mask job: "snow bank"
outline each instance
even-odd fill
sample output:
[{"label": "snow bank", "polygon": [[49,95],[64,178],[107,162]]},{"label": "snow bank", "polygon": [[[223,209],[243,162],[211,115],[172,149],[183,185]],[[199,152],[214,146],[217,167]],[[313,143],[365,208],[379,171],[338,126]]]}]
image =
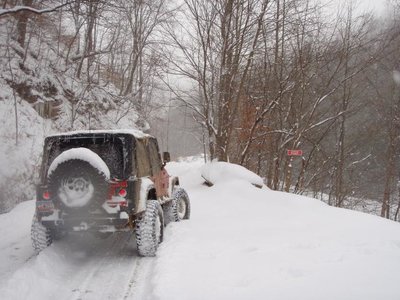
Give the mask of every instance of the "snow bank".
[{"label": "snow bank", "polygon": [[[199,185],[187,188],[192,201],[192,220],[171,224],[166,228],[165,239],[160,248],[152,274],[151,284],[153,292],[147,299],[294,299],[298,300],[343,299],[353,300],[400,299],[400,291],[397,286],[400,275],[400,224],[370,215],[331,207],[317,200],[296,195],[257,188],[241,180],[221,181],[210,188]],[[201,173],[192,169],[185,182],[197,180]]]},{"label": "snow bank", "polygon": [[188,188],[196,188],[204,183],[204,179],[199,175],[199,169],[205,164],[202,158],[197,157],[193,160],[184,160],[177,162],[172,161],[167,163],[166,167],[168,172],[171,176],[178,176],[179,178],[180,184]]},{"label": "snow bank", "polygon": [[[30,257],[34,256],[34,251],[31,244],[30,233],[31,222],[34,213],[35,205],[34,201],[28,201],[18,205],[11,212],[0,215],[0,237],[1,235],[0,244],[1,253],[0,260],[0,282],[5,282],[15,270],[22,267]],[[2,293],[2,299],[6,299]]]},{"label": "snow bank", "polygon": [[83,147],[75,148],[63,152],[53,160],[48,170],[48,175],[49,177],[52,173],[60,164],[69,160],[76,159],[82,160],[87,162],[96,169],[97,169],[99,173],[103,173],[108,181],[110,177],[110,173],[109,169],[103,160],[97,154],[92,151],[88,149]]},{"label": "snow bank", "polygon": [[239,165],[225,162],[212,162],[204,165],[201,170],[201,174],[204,179],[208,182],[213,184],[217,184],[223,182],[230,181],[238,179],[243,180],[255,185],[259,186],[263,186],[263,180],[260,176]]},{"label": "snow bank", "polygon": [[18,203],[28,199],[32,199],[35,195],[34,182],[37,180],[44,136],[50,132],[51,130],[49,121],[40,118],[29,104],[23,101],[18,104],[18,145],[16,141],[15,116],[14,107],[5,101],[1,101],[4,96],[7,86],[2,86],[0,93],[0,136],[1,138],[0,149],[0,213],[8,211]]}]

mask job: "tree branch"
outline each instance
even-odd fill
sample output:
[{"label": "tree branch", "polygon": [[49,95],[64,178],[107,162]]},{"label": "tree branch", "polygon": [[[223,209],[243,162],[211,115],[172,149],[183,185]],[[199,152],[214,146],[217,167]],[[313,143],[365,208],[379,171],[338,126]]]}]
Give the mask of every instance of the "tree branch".
[{"label": "tree branch", "polygon": [[12,8],[2,9],[0,9],[0,18],[11,14],[16,14],[22,12],[27,12],[39,15],[41,14],[53,12],[75,1],[69,1],[67,2],[59,5],[52,8],[42,9],[36,9],[32,7],[26,6],[16,6]]}]

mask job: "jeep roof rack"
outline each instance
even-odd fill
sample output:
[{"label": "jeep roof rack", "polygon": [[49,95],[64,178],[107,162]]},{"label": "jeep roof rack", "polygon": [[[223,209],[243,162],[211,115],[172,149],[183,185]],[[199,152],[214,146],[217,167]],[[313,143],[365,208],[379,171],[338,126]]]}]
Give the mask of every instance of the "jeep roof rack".
[{"label": "jeep roof rack", "polygon": [[80,130],[76,131],[62,132],[46,136],[49,137],[66,136],[75,135],[96,134],[127,134],[132,135],[137,138],[145,138],[152,137],[152,136],[143,132],[139,130],[133,129],[115,129],[111,130]]}]

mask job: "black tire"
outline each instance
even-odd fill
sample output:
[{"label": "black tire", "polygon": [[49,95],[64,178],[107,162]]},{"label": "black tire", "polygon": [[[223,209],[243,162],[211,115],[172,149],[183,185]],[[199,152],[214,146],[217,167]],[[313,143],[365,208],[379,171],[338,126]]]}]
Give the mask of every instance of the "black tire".
[{"label": "black tire", "polygon": [[176,188],[173,192],[172,196],[172,200],[164,205],[163,210],[164,208],[164,213],[165,223],[167,224],[171,222],[178,222],[184,219],[190,219],[190,201],[187,192],[182,188]]},{"label": "black tire", "polygon": [[147,203],[146,210],[140,218],[136,221],[135,230],[137,247],[138,255],[147,257],[151,256],[155,256],[158,248],[158,245],[162,242],[163,238],[164,221],[163,212],[161,206],[157,200],[148,200]]},{"label": "black tire", "polygon": [[179,221],[177,206],[177,202],[176,199],[172,199],[172,200],[168,202],[163,205],[163,211],[165,223],[165,225],[167,225],[171,222],[174,222]]},{"label": "black tire", "polygon": [[79,159],[72,159],[59,164],[56,168],[48,177],[48,182],[50,194],[54,196],[56,201],[65,211],[71,211],[79,209],[92,207],[95,208],[102,204],[105,200],[107,198],[108,186],[105,175],[91,165],[87,162]]},{"label": "black tire", "polygon": [[35,214],[32,221],[31,230],[31,237],[32,245],[35,251],[38,253],[52,244],[53,240],[53,235],[51,230],[42,225],[42,224],[37,218],[36,214]]}]

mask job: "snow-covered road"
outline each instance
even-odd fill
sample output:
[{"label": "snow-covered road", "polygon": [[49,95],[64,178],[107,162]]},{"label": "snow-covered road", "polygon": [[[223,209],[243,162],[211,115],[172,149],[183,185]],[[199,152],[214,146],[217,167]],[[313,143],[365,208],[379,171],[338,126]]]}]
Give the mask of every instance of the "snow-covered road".
[{"label": "snow-covered road", "polygon": [[[2,257],[0,265],[1,275],[0,299],[121,299],[142,298],[145,286],[138,284],[146,281],[146,277],[151,269],[152,259],[137,257],[134,237],[127,233],[118,233],[104,240],[98,239],[90,235],[71,235],[62,240],[55,243],[36,256],[31,247],[29,232],[30,221],[19,225],[18,220],[32,219],[34,203],[30,201],[19,206],[9,214],[0,217],[1,234],[8,238],[1,241],[1,251]],[[13,232],[17,231],[18,235],[12,236]]]},{"label": "snow-covered road", "polygon": [[244,181],[235,179],[222,181],[210,188],[203,185],[199,170],[201,161],[169,164],[169,172],[181,176],[181,183],[188,191],[192,201],[192,216],[190,220],[167,225],[165,236],[156,258],[137,258],[133,236],[128,234],[117,234],[105,240],[101,240],[88,236],[71,236],[52,245],[36,257],[31,249],[29,235],[30,221],[33,214],[33,202],[23,203],[8,214],[0,215],[1,254],[0,267],[1,276],[0,299],[121,299],[170,300],[203,299],[294,299],[298,300],[327,299],[371,300],[375,299],[400,300],[400,292],[397,282],[400,277],[400,224],[369,215],[330,207],[314,199],[262,189],[258,189]]}]

